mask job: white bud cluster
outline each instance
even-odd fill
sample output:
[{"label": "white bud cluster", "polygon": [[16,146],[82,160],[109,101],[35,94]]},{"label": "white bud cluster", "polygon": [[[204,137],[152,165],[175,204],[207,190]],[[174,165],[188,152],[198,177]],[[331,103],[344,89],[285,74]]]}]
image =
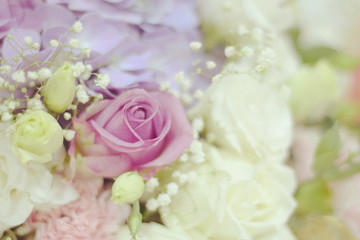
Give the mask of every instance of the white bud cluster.
[{"label": "white bud cluster", "polygon": [[192,42],[190,43],[190,47],[193,51],[197,51],[196,52],[200,50],[202,46],[202,43],[197,41]]},{"label": "white bud cluster", "polygon": [[44,68],[42,68],[37,72],[38,76],[38,80],[40,81],[44,81],[48,79],[52,76],[52,71],[48,68],[42,67]]},{"label": "white bud cluster", "polygon": [[79,39],[75,38],[71,38],[68,43],[68,46],[73,49],[78,48],[79,44]]},{"label": "white bud cluster", "polygon": [[97,78],[94,81],[97,87],[98,85],[99,87],[104,89],[108,86],[110,82],[110,78],[108,74],[97,74]]},{"label": "white bud cluster", "polygon": [[25,83],[26,81],[25,74],[23,70],[19,70],[15,71],[12,75],[13,82],[14,81],[20,83]]},{"label": "white bud cluster", "polygon": [[65,140],[69,141],[73,140],[73,139],[75,136],[76,132],[74,130],[64,129],[63,131],[63,135],[65,139]]},{"label": "white bud cluster", "polygon": [[80,103],[84,104],[87,103],[90,99],[90,98],[89,94],[88,94],[85,86],[80,84],[76,88],[76,97]]},{"label": "white bud cluster", "polygon": [[42,101],[36,98],[32,98],[27,101],[27,108],[33,110],[44,110],[46,109]]},{"label": "white bud cluster", "polygon": [[159,186],[159,182],[157,178],[151,177],[153,178],[151,178],[146,182],[145,187],[145,191],[148,192],[152,192]]},{"label": "white bud cluster", "polygon": [[81,32],[83,30],[83,26],[81,22],[79,21],[77,21],[72,25],[71,30],[72,32],[77,33]]}]

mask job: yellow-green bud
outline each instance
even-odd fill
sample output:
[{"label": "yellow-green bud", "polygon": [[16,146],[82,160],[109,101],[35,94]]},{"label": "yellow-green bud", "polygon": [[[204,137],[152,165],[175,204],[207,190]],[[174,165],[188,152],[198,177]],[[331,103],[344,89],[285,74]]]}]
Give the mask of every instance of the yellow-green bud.
[{"label": "yellow-green bud", "polygon": [[112,200],[117,203],[132,203],[139,199],[143,193],[145,189],[145,185],[142,177],[136,172],[126,172],[121,175],[115,179],[115,181],[112,187]]},{"label": "yellow-green bud", "polygon": [[128,218],[127,223],[128,226],[132,237],[132,239],[136,239],[137,234],[139,231],[142,221],[142,215],[140,211],[140,206],[139,201],[137,201],[133,204],[131,213]]},{"label": "yellow-green bud", "polygon": [[44,97],[44,101],[47,108],[54,112],[59,113],[63,113],[72,102],[75,96],[75,79],[73,75],[73,71],[70,63],[66,62],[63,66],[57,69],[51,77],[47,81],[42,92]]}]

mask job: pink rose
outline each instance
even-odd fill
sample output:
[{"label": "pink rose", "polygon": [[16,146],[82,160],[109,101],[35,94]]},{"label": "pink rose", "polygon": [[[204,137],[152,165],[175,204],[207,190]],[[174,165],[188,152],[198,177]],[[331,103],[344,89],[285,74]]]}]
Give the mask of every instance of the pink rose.
[{"label": "pink rose", "polygon": [[182,106],[175,97],[168,93],[157,91],[152,91],[148,92],[142,89],[132,89],[121,94],[116,98],[112,100],[105,100],[97,102],[88,107],[85,112],[80,115],[78,119],[73,119],[73,123],[74,129],[78,132],[74,140],[73,140],[69,151],[71,155],[81,154],[84,161],[89,168],[94,172],[105,177],[115,177],[126,171],[141,170],[143,169],[148,170],[152,173],[156,170],[167,165],[178,158],[192,140],[192,129],[186,117]]}]

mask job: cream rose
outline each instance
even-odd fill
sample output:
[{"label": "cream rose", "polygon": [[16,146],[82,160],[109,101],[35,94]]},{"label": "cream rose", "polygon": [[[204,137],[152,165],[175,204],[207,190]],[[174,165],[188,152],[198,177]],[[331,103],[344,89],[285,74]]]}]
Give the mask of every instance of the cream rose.
[{"label": "cream rose", "polygon": [[28,111],[16,119],[16,120],[12,127],[13,131],[11,138],[12,143],[20,157],[20,160],[24,163],[32,160],[41,163],[52,161],[52,154],[59,150],[63,144],[63,136],[62,129],[54,117],[45,111],[38,110],[36,111]]},{"label": "cream rose", "polygon": [[217,240],[226,239],[249,239],[284,240],[293,238],[286,225],[288,219],[295,207],[295,201],[292,196],[295,186],[295,180],[293,172],[288,168],[280,164],[253,164],[248,162],[229,151],[220,151],[213,147],[207,147],[206,151],[209,162],[194,169],[198,175],[196,181],[181,188],[178,194],[172,197],[172,202],[168,208],[162,208],[160,212],[165,225],[171,228],[182,227],[185,232],[201,234],[207,239]]},{"label": "cream rose", "polygon": [[64,204],[73,200],[77,197],[77,192],[70,186],[64,184],[59,176],[53,176],[45,166],[36,162],[21,163],[17,158],[11,147],[8,137],[1,133],[0,140],[0,226],[0,237],[4,230],[22,224],[30,214],[35,207],[47,208],[53,205]]},{"label": "cream rose", "polygon": [[254,27],[254,26],[277,31],[282,31],[291,27],[294,22],[294,5],[283,0],[228,0],[224,1],[222,0],[214,0],[210,1],[204,0],[197,0],[199,8],[199,14],[204,30],[213,41],[221,41],[228,42],[230,36],[235,33],[239,32],[241,26]]},{"label": "cream rose", "polygon": [[246,74],[229,74],[221,77],[218,82],[214,82],[208,89],[203,99],[189,114],[193,117],[203,117],[205,124],[205,130],[208,135],[209,139],[214,138],[214,143],[224,148],[233,150],[255,161],[262,161],[265,159],[269,161],[281,162],[286,158],[292,137],[292,120],[287,102],[284,98],[279,90],[268,84],[257,80]]}]

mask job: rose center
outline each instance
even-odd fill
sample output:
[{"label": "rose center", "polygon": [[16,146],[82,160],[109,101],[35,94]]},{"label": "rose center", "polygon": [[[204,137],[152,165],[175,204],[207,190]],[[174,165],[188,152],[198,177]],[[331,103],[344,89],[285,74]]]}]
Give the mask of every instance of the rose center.
[{"label": "rose center", "polygon": [[141,108],[139,108],[135,110],[134,113],[134,117],[137,119],[144,119],[146,118],[146,114],[145,109]]}]

